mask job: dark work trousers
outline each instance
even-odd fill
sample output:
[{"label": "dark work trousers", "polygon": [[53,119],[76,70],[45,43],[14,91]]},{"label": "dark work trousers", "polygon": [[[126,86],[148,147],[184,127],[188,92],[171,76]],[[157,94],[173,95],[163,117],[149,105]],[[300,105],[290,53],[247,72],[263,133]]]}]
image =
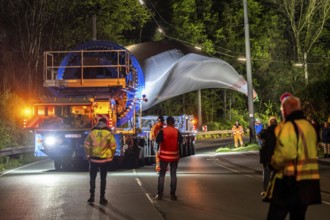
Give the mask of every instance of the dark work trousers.
[{"label": "dark work trousers", "polygon": [[286,217],[289,212],[290,214],[290,220],[304,220],[307,209],[307,207],[306,206],[298,205],[290,206],[285,206],[270,204],[270,206],[268,212],[267,220],[285,220]]},{"label": "dark work trousers", "polygon": [[271,172],[272,172],[269,166],[269,163],[263,163],[263,190],[266,191],[271,177]]},{"label": "dark work trousers", "polygon": [[104,197],[105,193],[106,185],[106,179],[109,166],[109,162],[102,163],[98,163],[90,162],[89,170],[90,176],[90,192],[91,194],[95,194],[95,183],[97,175],[98,170],[100,170],[100,197]]},{"label": "dark work trousers", "polygon": [[172,162],[170,162],[160,161],[160,170],[158,180],[158,194],[162,195],[164,190],[164,184],[165,176],[168,165],[169,163],[170,165],[170,178],[171,176],[170,191],[171,195],[175,195],[177,183],[177,178],[176,174],[178,165],[178,161]]}]

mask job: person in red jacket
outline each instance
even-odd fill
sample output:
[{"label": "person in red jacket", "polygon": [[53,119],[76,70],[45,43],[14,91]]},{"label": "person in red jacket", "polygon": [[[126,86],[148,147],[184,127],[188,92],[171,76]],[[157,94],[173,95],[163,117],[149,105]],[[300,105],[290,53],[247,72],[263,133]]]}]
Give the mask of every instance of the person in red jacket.
[{"label": "person in red jacket", "polygon": [[175,122],[173,117],[169,116],[166,120],[168,126],[160,130],[156,138],[156,142],[160,145],[159,149],[160,169],[158,180],[158,193],[154,199],[161,200],[163,196],[165,176],[168,164],[170,164],[170,174],[171,178],[170,189],[171,200],[177,200],[176,194],[177,178],[176,174],[179,160],[180,158],[180,145],[183,139],[181,134],[178,129],[174,128]]}]

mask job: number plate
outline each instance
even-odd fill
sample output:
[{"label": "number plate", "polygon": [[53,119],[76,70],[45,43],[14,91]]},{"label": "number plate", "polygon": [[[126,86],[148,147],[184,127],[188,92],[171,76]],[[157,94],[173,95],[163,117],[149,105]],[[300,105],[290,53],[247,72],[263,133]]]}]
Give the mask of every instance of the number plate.
[{"label": "number plate", "polygon": [[65,134],[65,138],[81,138],[81,134]]}]

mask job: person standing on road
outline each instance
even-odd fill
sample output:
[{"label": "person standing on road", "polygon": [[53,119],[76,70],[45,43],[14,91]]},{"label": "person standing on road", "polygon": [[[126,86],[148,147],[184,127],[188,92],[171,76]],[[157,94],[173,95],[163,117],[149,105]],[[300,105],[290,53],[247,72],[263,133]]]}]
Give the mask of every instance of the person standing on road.
[{"label": "person standing on road", "polygon": [[164,117],[160,115],[157,119],[157,121],[152,127],[150,133],[150,140],[155,141],[157,136],[157,135],[162,128],[163,128],[164,124]]},{"label": "person standing on road", "polygon": [[157,120],[157,121],[152,127],[150,133],[150,141],[151,139],[153,149],[155,153],[156,167],[156,172],[159,172],[160,170],[159,160],[159,156],[157,152],[158,152],[158,148],[156,140],[157,135],[162,128],[163,128],[164,124],[164,117],[160,115]]},{"label": "person standing on road", "polygon": [[85,140],[84,144],[86,156],[89,161],[90,187],[90,197],[87,202],[91,203],[95,201],[95,183],[98,170],[100,170],[100,204],[106,205],[108,202],[105,197],[106,181],[107,173],[110,163],[113,159],[116,148],[116,142],[114,136],[111,132],[110,128],[107,126],[107,122],[106,118],[100,118],[96,125],[91,131]]},{"label": "person standing on road", "polygon": [[270,117],[268,125],[266,129],[262,129],[259,133],[258,136],[262,141],[260,152],[260,162],[263,166],[263,191],[261,194],[263,195],[265,192],[269,183],[271,175],[270,161],[273,154],[276,143],[275,129],[277,125],[277,121],[275,117]]},{"label": "person standing on road", "polygon": [[324,122],[324,125],[321,130],[321,143],[324,150],[324,158],[330,157],[330,131],[329,124],[328,122]]},{"label": "person standing on road", "polygon": [[[279,132],[283,126],[285,122],[285,117],[284,119],[281,111],[280,116],[281,114],[281,119],[279,123],[277,125],[275,129],[275,136],[277,137],[279,134]],[[286,92],[281,95],[279,101],[280,99],[280,103],[281,103],[287,98],[293,96],[291,93],[287,92]]]},{"label": "person standing on road", "polygon": [[270,204],[267,216],[267,220],[284,220],[289,213],[291,219],[305,219],[306,212],[309,205],[321,203],[320,186],[320,177],[317,156],[317,135],[314,128],[309,121],[305,119],[303,112],[301,109],[301,103],[298,97],[290,96],[282,100],[281,106],[281,110],[284,122],[277,137],[277,141],[271,161],[271,166],[276,170],[271,183],[267,189],[266,195]]},{"label": "person standing on road", "polygon": [[256,119],[255,122],[255,130],[257,138],[258,145],[261,146],[262,144],[262,139],[260,139],[258,135],[264,128],[263,124],[261,123],[260,119]]},{"label": "person standing on road", "polygon": [[232,128],[232,133],[234,137],[234,142],[236,149],[238,146],[238,141],[240,142],[240,146],[243,147],[243,142],[242,137],[244,133],[243,127],[240,125],[238,121],[236,121]]},{"label": "person standing on road", "polygon": [[170,175],[171,179],[170,186],[170,192],[171,200],[177,200],[176,193],[177,181],[177,177],[176,175],[178,164],[180,157],[180,145],[184,139],[179,131],[179,130],[174,127],[175,121],[173,117],[169,116],[166,120],[167,125],[168,126],[160,130],[156,138],[156,141],[159,145],[160,173],[159,171],[157,194],[155,199],[160,200],[163,198],[164,184],[166,171],[169,163],[170,165]]}]

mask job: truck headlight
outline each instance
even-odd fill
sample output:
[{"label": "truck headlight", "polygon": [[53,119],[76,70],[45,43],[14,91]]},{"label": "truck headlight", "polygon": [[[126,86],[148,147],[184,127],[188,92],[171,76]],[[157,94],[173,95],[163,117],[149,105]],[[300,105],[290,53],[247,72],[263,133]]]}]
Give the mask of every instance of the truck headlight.
[{"label": "truck headlight", "polygon": [[44,143],[47,147],[48,146],[52,147],[56,145],[56,144],[60,144],[61,140],[60,142],[60,139],[54,136],[47,136],[46,138],[45,136]]}]

